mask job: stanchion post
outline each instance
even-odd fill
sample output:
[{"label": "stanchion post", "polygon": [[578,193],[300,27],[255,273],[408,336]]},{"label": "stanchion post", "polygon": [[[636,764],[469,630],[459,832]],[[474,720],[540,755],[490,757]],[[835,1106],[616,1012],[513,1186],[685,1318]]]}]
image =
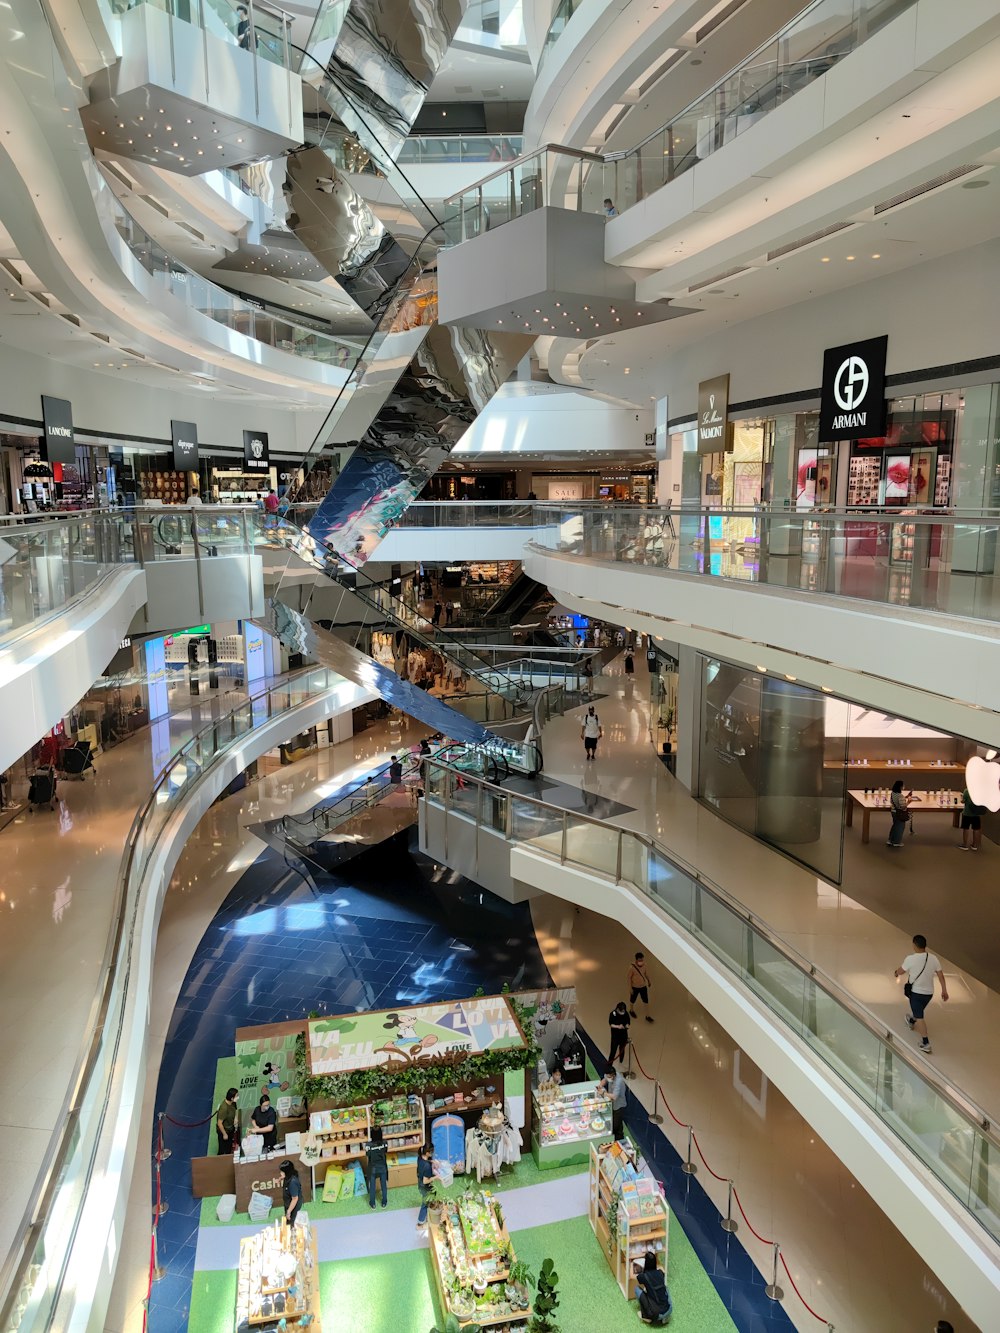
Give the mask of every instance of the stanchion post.
[{"label": "stanchion post", "polygon": [[688,1134],[687,1153],[686,1161],[682,1165],[681,1169],[685,1174],[692,1175],[697,1174],[697,1166],[692,1159],[693,1125],[688,1125],[687,1130]]},{"label": "stanchion post", "polygon": [[623,1072],[623,1076],[626,1080],[630,1080],[636,1077],[635,1073],[632,1068],[632,1062],[633,1044],[630,1040],[627,1047],[628,1053],[628,1066],[627,1070]]},{"label": "stanchion post", "polygon": [[777,1242],[773,1242],[773,1254],[772,1281],[765,1288],[766,1295],[773,1301],[780,1301],[783,1297],[784,1293],[778,1284],[778,1267],[780,1246]]},{"label": "stanchion post", "polygon": [[164,1146],[163,1137],[163,1123],[165,1112],[158,1113],[159,1127],[159,1157],[160,1161],[166,1161],[171,1155],[171,1151],[168,1147]]},{"label": "stanchion post", "polygon": [[153,1235],[154,1259],[153,1274],[153,1281],[159,1281],[165,1276],[166,1272],[165,1267],[160,1265],[159,1261],[158,1246],[158,1218],[157,1222],[154,1226]]},{"label": "stanchion post", "polygon": [[735,1233],[738,1229],[738,1224],[732,1214],[732,1206],[734,1185],[731,1178],[728,1182],[727,1213],[725,1218],[721,1222],[721,1226],[724,1231],[730,1234]]},{"label": "stanchion post", "polygon": [[649,1117],[650,1122],[657,1125],[662,1124],[664,1117],[658,1111],[659,1086],[658,1081],[654,1080],[654,1105],[653,1110]]}]

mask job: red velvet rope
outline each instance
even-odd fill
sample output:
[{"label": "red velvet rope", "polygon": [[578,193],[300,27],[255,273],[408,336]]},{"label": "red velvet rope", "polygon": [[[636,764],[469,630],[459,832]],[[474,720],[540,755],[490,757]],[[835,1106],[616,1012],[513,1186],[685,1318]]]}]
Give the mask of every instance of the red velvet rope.
[{"label": "red velvet rope", "polygon": [[717,1174],[709,1165],[698,1143],[696,1136],[692,1129],[692,1138],[702,1162],[706,1169],[713,1178],[722,1183],[728,1183],[727,1178]]},{"label": "red velvet rope", "polygon": [[771,1246],[774,1242],[763,1237],[754,1229],[747,1216],[734,1186],[733,1192],[733,1196],[736,1201],[743,1220],[753,1235],[764,1245]]},{"label": "red velvet rope", "polygon": [[829,1327],[829,1321],[817,1313],[806,1301],[799,1290],[789,1269],[783,1254],[779,1252],[779,1257],[791,1285],[799,1299],[807,1311],[815,1318]]},{"label": "red velvet rope", "polygon": [[158,1126],[158,1138],[156,1156],[156,1202],[150,1242],[150,1257],[146,1297],[143,1310],[143,1333],[146,1333],[148,1322],[148,1309],[152,1291],[156,1262],[156,1240],[161,1204],[161,1186],[160,1165],[162,1161],[163,1145],[163,1128],[161,1119]]},{"label": "red velvet rope", "polygon": [[670,1116],[679,1127],[686,1129],[690,1127],[684,1122],[677,1118],[670,1106],[665,1096],[662,1086],[647,1073],[643,1067],[637,1053],[634,1043],[630,1043],[634,1056],[637,1065],[641,1074],[648,1080],[652,1082],[656,1082],[660,1097]]},{"label": "red velvet rope", "polygon": [[193,1122],[180,1121],[171,1116],[167,1113],[163,1113],[164,1118],[174,1125],[181,1128],[188,1129],[196,1128],[204,1125],[208,1123],[213,1119],[213,1114],[199,1121]]}]

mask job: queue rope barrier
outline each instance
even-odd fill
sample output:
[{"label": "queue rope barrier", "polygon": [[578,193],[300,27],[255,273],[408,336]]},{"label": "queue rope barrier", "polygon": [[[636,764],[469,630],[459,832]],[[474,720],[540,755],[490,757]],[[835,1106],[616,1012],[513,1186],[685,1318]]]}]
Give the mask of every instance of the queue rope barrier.
[{"label": "queue rope barrier", "polygon": [[184,1129],[192,1129],[197,1128],[209,1123],[213,1119],[213,1115],[211,1114],[203,1119],[193,1122],[182,1121],[177,1119],[165,1112],[161,1112],[160,1115],[175,1126]]},{"label": "queue rope barrier", "polygon": [[161,1165],[164,1156],[163,1135],[163,1123],[164,1113],[159,1113],[157,1143],[155,1158],[155,1199],[150,1244],[150,1256],[146,1295],[143,1301],[143,1333],[147,1330],[150,1303],[154,1281],[158,1275],[158,1228],[160,1219],[165,1209],[162,1198]]},{"label": "queue rope barrier", "polygon": [[[703,1165],[715,1180],[728,1186],[730,1198],[735,1200],[745,1224],[754,1237],[762,1244],[774,1250],[776,1262],[779,1258],[792,1287],[806,1311],[832,1332],[834,1326],[812,1308],[802,1295],[776,1242],[768,1240],[757,1231],[750,1222],[732,1180],[715,1172],[708,1162],[699,1144],[692,1125],[680,1120],[674,1113],[658,1080],[649,1075],[643,1066],[633,1043],[629,1041],[630,1055],[634,1054],[635,1063],[645,1079],[653,1084],[659,1096],[675,1124],[689,1133],[689,1147],[688,1154],[690,1159],[690,1141],[694,1144]],[[724,1230],[735,1230],[735,1224],[725,1225],[732,1218],[727,1218],[723,1223]],[[778,1291],[776,1281],[771,1284],[772,1290]],[[728,1209],[731,1215],[731,1202]]]}]

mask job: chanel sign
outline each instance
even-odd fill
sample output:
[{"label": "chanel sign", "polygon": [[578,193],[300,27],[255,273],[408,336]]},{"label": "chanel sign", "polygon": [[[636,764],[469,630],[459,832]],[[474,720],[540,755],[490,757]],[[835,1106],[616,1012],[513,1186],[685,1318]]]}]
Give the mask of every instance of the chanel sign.
[{"label": "chanel sign", "polygon": [[249,473],[267,473],[270,467],[269,456],[269,440],[266,432],[244,430],[243,434],[244,444],[244,472]]},{"label": "chanel sign", "polygon": [[699,383],[697,437],[699,454],[724,453],[731,447],[728,420],[729,375],[725,374]]},{"label": "chanel sign", "polygon": [[885,375],[887,348],[887,336],[825,350],[824,358],[819,433],[819,440],[826,442],[884,435],[886,426]]}]

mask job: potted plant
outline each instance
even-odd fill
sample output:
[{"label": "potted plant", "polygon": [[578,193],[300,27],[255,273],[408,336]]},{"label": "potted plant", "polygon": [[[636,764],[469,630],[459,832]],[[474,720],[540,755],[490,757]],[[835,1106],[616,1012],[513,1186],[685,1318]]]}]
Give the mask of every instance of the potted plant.
[{"label": "potted plant", "polygon": [[454,1314],[448,1314],[440,1327],[436,1324],[430,1333],[483,1333],[480,1325],[467,1323],[462,1325]]},{"label": "potted plant", "polygon": [[516,1260],[510,1267],[508,1278],[508,1283],[515,1291],[519,1307],[526,1309],[529,1302],[528,1290],[535,1285],[535,1276],[522,1260]]},{"label": "potted plant", "polygon": [[559,1302],[557,1293],[558,1277],[551,1259],[547,1258],[543,1261],[537,1282],[537,1291],[534,1303],[533,1313],[528,1325],[528,1333],[560,1333],[559,1327],[554,1318],[554,1314]]}]

